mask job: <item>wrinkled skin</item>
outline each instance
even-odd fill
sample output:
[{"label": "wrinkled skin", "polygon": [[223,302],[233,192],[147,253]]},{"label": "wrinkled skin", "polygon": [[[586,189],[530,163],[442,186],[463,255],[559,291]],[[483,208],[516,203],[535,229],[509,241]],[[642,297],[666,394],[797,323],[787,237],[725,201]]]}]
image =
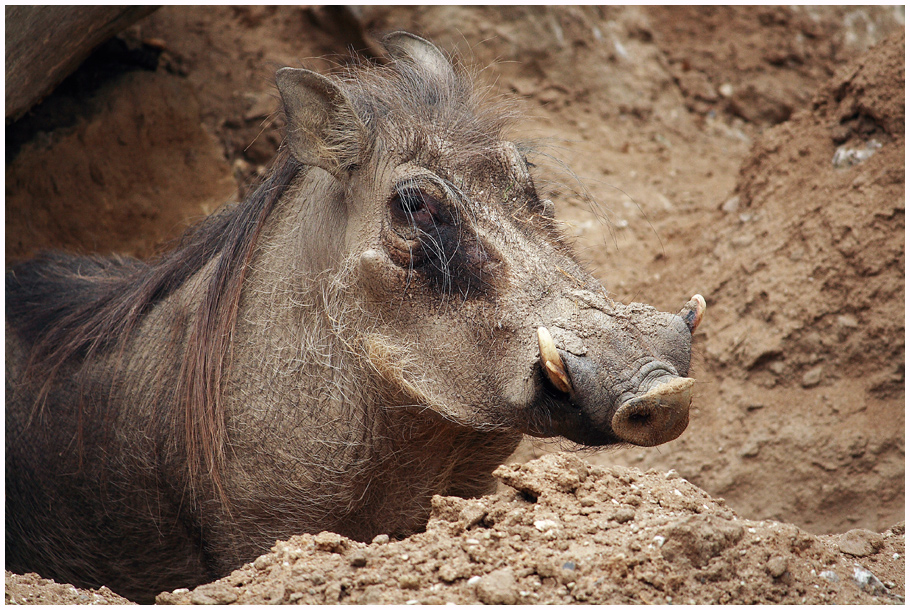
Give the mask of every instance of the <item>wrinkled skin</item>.
[{"label": "wrinkled skin", "polygon": [[[277,78],[289,123],[286,147],[299,169],[264,223],[245,273],[228,358],[218,386],[224,411],[223,457],[211,470],[188,471],[187,424],[176,389],[191,324],[199,312],[200,292],[213,275],[214,259],[151,307],[120,347],[69,360],[58,373],[43,410],[31,418],[35,388],[21,380],[30,340],[12,324],[7,333],[7,566],[90,586],[103,584],[133,599],[148,602],[157,591],[199,584],[222,575],[266,551],[278,538],[329,529],[363,541],[381,533],[403,537],[424,527],[433,494],[475,496],[492,490],[491,470],[513,451],[522,435],[561,436],[585,445],[657,444],[675,439],[688,424],[690,338],[704,310],[704,300],[694,297],[677,315],[613,302],[564,245],[553,218],[553,203],[538,199],[524,147],[500,139],[499,130],[471,130],[468,110],[450,100],[465,84],[438,49],[418,38],[399,33],[386,40],[394,61],[384,79],[402,72],[435,84],[420,90],[432,104],[457,106],[451,113],[432,106],[424,113],[369,97],[375,89],[328,79],[304,70],[283,69]],[[546,371],[544,351],[563,376],[563,383]],[[539,344],[538,328],[550,329],[553,346]]]}]

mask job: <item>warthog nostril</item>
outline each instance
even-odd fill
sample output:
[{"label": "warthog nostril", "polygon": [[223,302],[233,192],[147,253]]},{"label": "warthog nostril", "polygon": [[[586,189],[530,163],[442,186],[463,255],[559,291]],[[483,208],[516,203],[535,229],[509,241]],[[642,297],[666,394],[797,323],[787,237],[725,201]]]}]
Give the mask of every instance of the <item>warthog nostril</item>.
[{"label": "warthog nostril", "polygon": [[677,378],[652,388],[644,395],[629,400],[622,404],[613,416],[611,424],[615,434],[624,441],[641,446],[653,446],[667,442],[676,438],[684,431],[688,424],[688,414],[694,380],[690,378]]}]

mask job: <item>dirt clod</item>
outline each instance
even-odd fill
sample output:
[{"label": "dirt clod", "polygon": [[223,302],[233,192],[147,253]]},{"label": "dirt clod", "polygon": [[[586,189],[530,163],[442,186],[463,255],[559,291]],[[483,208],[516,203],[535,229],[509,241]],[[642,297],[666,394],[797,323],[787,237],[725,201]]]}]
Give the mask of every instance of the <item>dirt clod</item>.
[{"label": "dirt clod", "polygon": [[[903,536],[881,537],[882,544],[874,555],[887,563],[873,572],[855,572],[855,557],[841,552],[838,537],[820,538],[787,524],[743,519],[694,486],[659,471],[645,473],[631,468],[592,469],[578,490],[599,500],[592,506],[583,506],[577,494],[562,491],[559,475],[567,464],[585,463],[573,454],[550,454],[524,465],[524,472],[539,484],[540,498],[532,504],[509,488],[478,500],[446,498],[433,503],[444,509],[432,515],[426,532],[378,547],[345,541],[370,556],[367,566],[355,568],[337,554],[321,551],[315,535],[298,536],[277,545],[268,556],[275,567],[268,573],[249,565],[238,570],[249,583],[239,590],[228,578],[190,592],[162,593],[157,600],[164,603],[195,603],[201,589],[208,599],[227,599],[237,592],[236,603],[267,603],[279,583],[301,603],[438,603],[442,602],[506,604],[517,603],[667,603],[666,598],[701,603],[728,603],[737,599],[757,603],[863,603],[882,594],[875,585],[903,570],[903,558],[893,559],[894,549],[902,549]],[[447,505],[464,506],[481,503],[489,515],[512,515],[487,526],[485,521],[466,531]],[[630,497],[640,498],[635,519],[620,524],[608,518],[617,504],[623,506]],[[663,508],[661,499],[678,493],[699,508]],[[281,560],[288,548],[299,549],[299,558],[289,565]],[[560,526],[542,530],[535,523],[546,519]],[[331,574],[331,580],[313,579],[312,574]],[[630,491],[633,479],[638,496],[619,493]],[[219,589],[231,592],[217,598]]]},{"label": "dirt clod", "polygon": [[858,557],[865,557],[874,553],[881,549],[883,545],[883,541],[882,536],[869,530],[857,529],[849,531],[842,535],[838,545],[839,550],[844,553]]}]

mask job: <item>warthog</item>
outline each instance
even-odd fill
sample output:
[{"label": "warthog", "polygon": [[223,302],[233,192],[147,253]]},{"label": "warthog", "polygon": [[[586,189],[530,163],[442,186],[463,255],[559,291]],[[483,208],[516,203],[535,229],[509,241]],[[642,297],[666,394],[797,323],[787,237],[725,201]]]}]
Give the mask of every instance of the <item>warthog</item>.
[{"label": "warthog", "polygon": [[502,139],[509,113],[476,91],[469,76],[424,39],[398,32],[384,39],[390,58],[384,65],[359,65],[332,79],[300,68],[278,70],[277,81],[288,125],[286,140],[269,174],[245,202],[217,213],[186,233],[177,247],[153,261],[46,254],[7,272],[6,567],[84,586],[104,585],[134,600],[149,601],[161,590],[198,585],[224,575],[293,534],[331,530],[364,542],[381,533],[401,538],[425,527],[433,494],[476,496],[493,490],[492,470],[514,450],[523,434],[565,438],[589,446],[625,443],[650,446],[673,440],[686,428],[693,381],[688,378],[692,334],[705,309],[698,294],[674,315],[643,304],[617,304],[572,255],[553,220],[553,203],[538,198],[524,146]]}]

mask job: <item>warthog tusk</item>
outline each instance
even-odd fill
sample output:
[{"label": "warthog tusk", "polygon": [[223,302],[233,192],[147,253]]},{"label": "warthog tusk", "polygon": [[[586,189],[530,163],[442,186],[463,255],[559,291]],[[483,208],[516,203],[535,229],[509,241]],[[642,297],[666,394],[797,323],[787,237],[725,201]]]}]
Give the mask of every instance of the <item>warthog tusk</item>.
[{"label": "warthog tusk", "polygon": [[699,294],[695,294],[683,307],[680,311],[678,315],[683,318],[691,333],[694,333],[696,329],[702,321],[706,308],[706,302],[703,296]]},{"label": "warthog tusk", "polygon": [[695,294],[691,299],[696,301],[697,305],[695,313],[695,318],[693,324],[693,330],[698,327],[703,317],[704,313],[706,309],[706,302],[703,296],[699,294]]},{"label": "warthog tusk", "polygon": [[562,392],[571,393],[571,385],[561,357],[559,354],[551,335],[546,327],[539,327],[537,331],[540,355],[540,360],[542,368],[553,385]]}]

